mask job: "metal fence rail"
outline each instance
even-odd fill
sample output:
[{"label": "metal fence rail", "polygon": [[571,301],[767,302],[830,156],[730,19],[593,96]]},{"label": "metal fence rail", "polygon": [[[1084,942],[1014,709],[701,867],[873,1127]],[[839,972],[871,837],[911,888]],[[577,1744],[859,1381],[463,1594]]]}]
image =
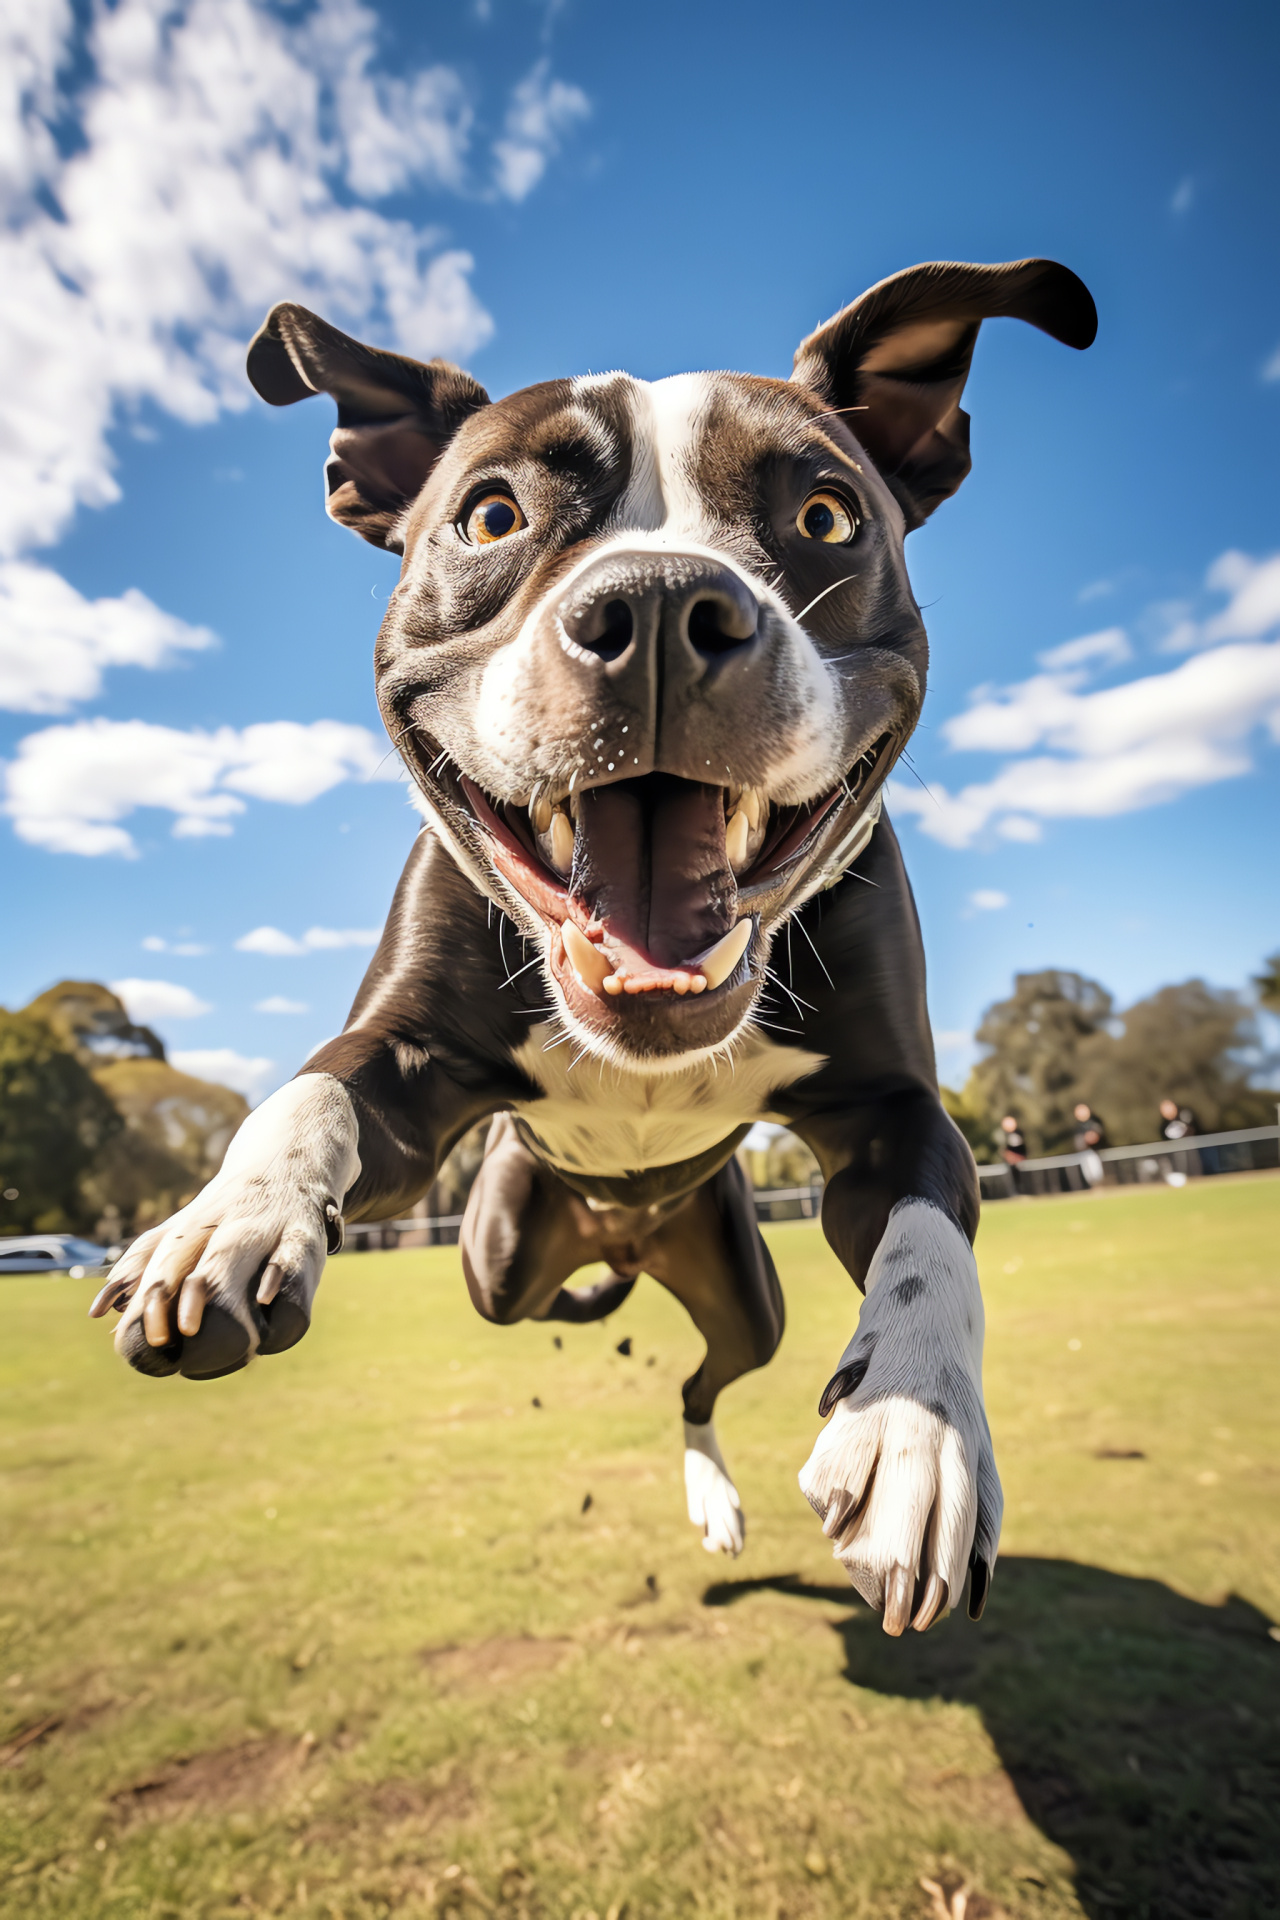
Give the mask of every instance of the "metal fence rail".
[{"label": "metal fence rail", "polygon": [[[1030,1158],[1017,1165],[978,1165],[983,1202],[1091,1189],[1095,1185],[1166,1183],[1180,1185],[1189,1179],[1275,1168],[1280,1164],[1280,1124],[1191,1137],[1185,1144],[1163,1141],[1078,1153]],[[403,1246],[456,1246],[463,1217],[462,1213],[350,1225],[345,1241],[349,1250],[364,1251]],[[764,1223],[817,1218],[821,1212],[822,1185],[755,1191],[756,1216]],[[1095,1177],[1100,1163],[1103,1179]]]}]

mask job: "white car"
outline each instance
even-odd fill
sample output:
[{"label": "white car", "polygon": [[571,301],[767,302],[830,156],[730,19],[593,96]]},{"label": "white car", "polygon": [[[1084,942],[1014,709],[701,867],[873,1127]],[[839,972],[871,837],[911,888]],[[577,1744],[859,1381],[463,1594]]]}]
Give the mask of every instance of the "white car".
[{"label": "white car", "polygon": [[106,1266],[117,1250],[105,1248],[75,1236],[64,1233],[0,1239],[0,1274],[67,1271],[75,1277],[82,1277],[85,1272]]}]

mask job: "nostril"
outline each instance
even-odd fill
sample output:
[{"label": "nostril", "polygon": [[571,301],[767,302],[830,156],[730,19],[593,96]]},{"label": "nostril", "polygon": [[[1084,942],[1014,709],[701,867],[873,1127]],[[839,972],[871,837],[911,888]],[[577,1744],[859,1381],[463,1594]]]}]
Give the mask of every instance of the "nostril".
[{"label": "nostril", "polygon": [[754,637],[756,629],[755,619],[747,616],[745,610],[733,603],[710,597],[697,600],[690,609],[687,618],[687,630],[690,643],[698,653],[707,656],[717,655],[742,647]]},{"label": "nostril", "polygon": [[595,653],[607,660],[617,659],[630,644],[634,633],[634,619],[630,606],[623,599],[615,599],[608,602],[603,609],[603,629],[599,638],[587,643]]},{"label": "nostril", "polygon": [[608,662],[618,659],[631,644],[635,629],[634,615],[627,601],[619,596],[604,602],[592,601],[574,613],[564,617],[563,623],[566,632],[576,645]]}]

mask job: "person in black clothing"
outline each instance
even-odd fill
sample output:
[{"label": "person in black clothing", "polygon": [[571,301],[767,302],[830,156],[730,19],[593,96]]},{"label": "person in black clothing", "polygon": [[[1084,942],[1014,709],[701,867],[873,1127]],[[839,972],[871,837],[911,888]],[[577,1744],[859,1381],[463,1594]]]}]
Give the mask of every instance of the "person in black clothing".
[{"label": "person in black clothing", "polygon": [[1191,1107],[1182,1107],[1173,1099],[1167,1097],[1161,1101],[1159,1110],[1161,1119],[1161,1137],[1171,1141],[1179,1141],[1201,1132],[1197,1117]]},{"label": "person in black clothing", "polygon": [[1009,1114],[1002,1118],[993,1137],[1002,1158],[1012,1167],[1018,1166],[1026,1157],[1026,1142],[1015,1115]]},{"label": "person in black clothing", "polygon": [[[1197,1115],[1191,1107],[1181,1105],[1171,1097],[1166,1097],[1159,1104],[1161,1138],[1173,1143],[1185,1143],[1202,1131]],[[1189,1173],[1215,1174],[1219,1171],[1217,1149],[1208,1148],[1189,1152],[1180,1161],[1178,1170],[1184,1180]]]},{"label": "person in black clothing", "polygon": [[[1103,1164],[1098,1155],[1098,1149],[1107,1145],[1106,1125],[1093,1111],[1087,1102],[1078,1102],[1072,1112],[1077,1126],[1073,1139],[1073,1149],[1084,1157],[1075,1173],[1081,1183],[1088,1187],[1100,1185],[1104,1177]],[[1069,1169],[1066,1183],[1069,1188],[1075,1183],[1069,1178]]]}]

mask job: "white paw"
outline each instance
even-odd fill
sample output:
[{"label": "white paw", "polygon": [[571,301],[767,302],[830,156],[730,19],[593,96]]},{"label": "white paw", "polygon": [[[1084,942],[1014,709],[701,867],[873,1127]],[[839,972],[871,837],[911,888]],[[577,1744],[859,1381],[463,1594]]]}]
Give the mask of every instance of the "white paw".
[{"label": "white paw", "polygon": [[97,1318],[114,1306],[122,1315],[115,1347],[138,1370],[158,1376],[180,1371],[189,1377],[212,1378],[239,1369],[256,1352],[281,1352],[304,1334],[342,1199],[359,1172],[354,1110],[343,1086],[329,1074],[302,1076],[278,1091],[246,1120],[230,1145],[222,1169],[202,1192],[168,1221],[141,1236],[119,1260],[90,1311]]},{"label": "white paw", "polygon": [[883,1615],[885,1631],[899,1635],[909,1623],[922,1631],[958,1601],[971,1566],[970,1613],[980,1614],[999,1540],[1002,1500],[981,1393],[982,1305],[971,1248],[946,1214],[922,1201],[898,1204],[870,1269],[857,1331],[824,1398],[824,1411],[835,1395],[833,1414],[800,1475],[800,1488],[824,1522],[823,1529],[856,1590]]},{"label": "white paw", "polygon": [[702,1532],[704,1549],[709,1552],[724,1552],[735,1558],[742,1551],[745,1537],[745,1520],[737,1491],[729,1475],[718,1446],[713,1424],[697,1425],[684,1421],[685,1444],[684,1469],[689,1520]]}]

